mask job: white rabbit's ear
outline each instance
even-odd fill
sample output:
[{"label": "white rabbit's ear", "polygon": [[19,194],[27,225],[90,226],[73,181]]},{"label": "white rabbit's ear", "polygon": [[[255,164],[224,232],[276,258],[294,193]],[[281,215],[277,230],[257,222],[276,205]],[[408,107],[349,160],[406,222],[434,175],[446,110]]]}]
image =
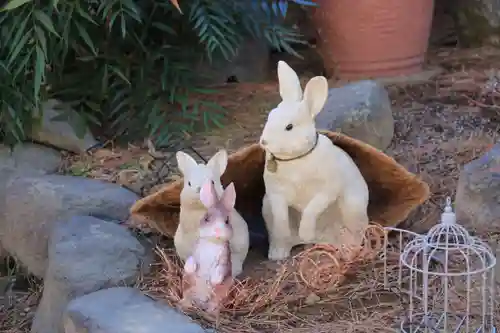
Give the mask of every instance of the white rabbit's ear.
[{"label": "white rabbit's ear", "polygon": [[215,188],[214,184],[210,181],[207,181],[202,187],[200,191],[200,200],[207,209],[214,206],[216,203],[218,199]]},{"label": "white rabbit's ear", "polygon": [[176,154],[177,163],[180,170],[184,176],[187,176],[192,168],[197,166],[198,165],[196,161],[196,160],[189,155],[179,150]]},{"label": "white rabbit's ear", "polygon": [[325,104],[328,96],[328,83],[325,77],[321,76],[316,76],[310,80],[307,84],[305,88],[304,95],[304,101],[307,106],[312,118],[313,118],[321,111]]},{"label": "white rabbit's ear", "polygon": [[228,162],[228,155],[226,150],[225,149],[221,149],[207,162],[207,166],[216,173],[219,175],[217,176],[222,176],[226,169]]},{"label": "white rabbit's ear", "polygon": [[233,182],[231,182],[226,188],[223,193],[220,200],[221,202],[227,210],[232,210],[234,207],[236,200],[236,196],[235,187]]},{"label": "white rabbit's ear", "polygon": [[299,78],[295,71],[284,61],[279,61],[277,69],[278,74],[279,88],[280,94],[283,101],[298,102],[302,100],[302,90]]}]

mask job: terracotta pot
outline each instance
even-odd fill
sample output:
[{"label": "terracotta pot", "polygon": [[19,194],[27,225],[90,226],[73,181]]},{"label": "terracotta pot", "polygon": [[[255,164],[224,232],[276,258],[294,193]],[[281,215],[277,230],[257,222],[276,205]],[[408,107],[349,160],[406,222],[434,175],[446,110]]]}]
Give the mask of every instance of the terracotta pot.
[{"label": "terracotta pot", "polygon": [[318,32],[318,45],[328,75],[335,76],[341,79],[355,79],[375,77],[383,77],[412,74],[421,71],[427,49],[433,14],[433,0],[316,0],[319,6],[312,9],[312,19]]}]

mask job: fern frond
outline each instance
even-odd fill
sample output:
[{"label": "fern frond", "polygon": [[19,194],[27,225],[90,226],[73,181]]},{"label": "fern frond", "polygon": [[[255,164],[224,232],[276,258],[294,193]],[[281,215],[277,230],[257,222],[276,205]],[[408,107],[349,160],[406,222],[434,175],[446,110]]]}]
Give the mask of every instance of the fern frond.
[{"label": "fern frond", "polygon": [[197,123],[206,126],[221,126],[225,111],[219,106],[204,101],[198,97],[206,91],[195,86],[197,75],[195,63],[202,57],[232,59],[237,53],[242,42],[248,38],[260,39],[277,49],[296,54],[292,46],[300,42],[300,34],[292,28],[284,26],[283,19],[292,3],[308,5],[315,2],[303,0],[267,0],[239,1],[217,0],[154,0],[145,2],[136,0],[92,0],[52,1],[8,0],[0,12],[0,140],[11,143],[24,140],[40,118],[40,104],[48,98],[56,98],[66,102],[79,112],[79,119],[95,126],[107,129],[109,136],[129,137],[136,134],[153,136],[162,144],[184,131],[192,131]]}]

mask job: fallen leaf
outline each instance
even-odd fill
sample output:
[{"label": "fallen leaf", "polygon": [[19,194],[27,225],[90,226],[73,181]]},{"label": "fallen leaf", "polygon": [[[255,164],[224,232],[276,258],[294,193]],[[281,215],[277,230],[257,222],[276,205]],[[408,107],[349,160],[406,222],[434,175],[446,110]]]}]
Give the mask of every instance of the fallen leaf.
[{"label": "fallen leaf", "polygon": [[313,305],[317,303],[317,302],[321,300],[321,298],[317,295],[314,293],[310,293],[305,300],[305,303],[308,305]]},{"label": "fallen leaf", "polygon": [[69,170],[69,173],[74,176],[87,176],[90,171],[91,171],[91,167],[89,165],[81,163],[77,163],[77,164],[72,165]]},{"label": "fallen leaf", "polygon": [[150,139],[147,139],[146,143],[148,148],[148,153],[153,157],[157,159],[163,159],[167,157],[170,154],[158,152],[155,147],[153,143]]},{"label": "fallen leaf", "polygon": [[121,154],[113,152],[112,150],[103,148],[105,149],[99,149],[93,152],[92,155],[94,157],[98,159],[103,159],[119,157]]},{"label": "fallen leaf", "polygon": [[141,157],[140,156],[139,163],[141,167],[144,171],[149,171],[151,167],[151,165],[154,161],[156,159],[152,156],[150,155],[146,155]]},{"label": "fallen leaf", "polygon": [[120,171],[117,176],[117,182],[122,185],[127,185],[131,184],[135,182],[139,179],[140,173],[136,170],[125,169],[125,170]]}]

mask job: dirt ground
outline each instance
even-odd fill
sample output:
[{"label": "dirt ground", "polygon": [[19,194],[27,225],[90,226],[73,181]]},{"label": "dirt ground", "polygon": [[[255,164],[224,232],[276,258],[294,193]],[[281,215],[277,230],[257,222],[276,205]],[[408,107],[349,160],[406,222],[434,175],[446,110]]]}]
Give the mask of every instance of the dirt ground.
[{"label": "dirt ground", "polygon": [[[395,121],[395,136],[387,153],[430,184],[432,193],[431,199],[413,213],[404,226],[418,232],[426,230],[437,221],[446,196],[453,196],[461,166],[485,152],[498,140],[500,125],[500,70],[500,49],[483,48],[470,50],[441,49],[430,52],[427,66],[431,68],[442,67],[441,73],[423,83],[408,85],[405,81],[387,86],[393,105]],[[62,168],[62,172],[120,183],[143,195],[154,191],[160,184],[178,177],[174,163],[172,151],[162,151],[146,144],[126,147],[115,147],[111,144],[87,157],[68,156]],[[265,121],[267,113],[278,101],[277,82],[273,81],[262,84],[230,84],[211,98],[228,108],[228,117],[224,128],[212,130],[208,133],[199,133],[185,139],[203,157],[210,157],[219,147],[225,147],[231,152],[246,144],[255,142]],[[14,302],[5,302],[0,293],[0,333],[19,333],[29,331],[29,326],[25,309],[32,309],[36,293],[14,292]],[[339,82],[330,82],[331,86],[341,85]]]}]

